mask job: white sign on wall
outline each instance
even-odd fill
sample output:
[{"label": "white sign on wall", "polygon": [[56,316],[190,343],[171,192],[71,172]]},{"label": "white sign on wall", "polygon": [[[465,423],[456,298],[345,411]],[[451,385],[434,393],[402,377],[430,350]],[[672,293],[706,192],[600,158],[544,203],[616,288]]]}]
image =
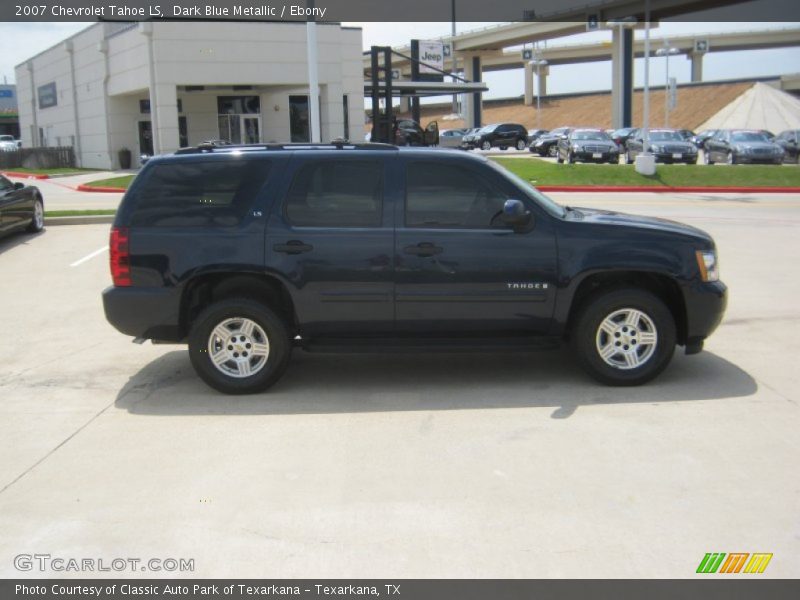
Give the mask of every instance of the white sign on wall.
[{"label": "white sign on wall", "polygon": [[440,71],[444,70],[444,44],[439,41],[425,41],[419,40],[419,58],[420,62],[419,69],[420,74],[430,74],[441,75]]}]

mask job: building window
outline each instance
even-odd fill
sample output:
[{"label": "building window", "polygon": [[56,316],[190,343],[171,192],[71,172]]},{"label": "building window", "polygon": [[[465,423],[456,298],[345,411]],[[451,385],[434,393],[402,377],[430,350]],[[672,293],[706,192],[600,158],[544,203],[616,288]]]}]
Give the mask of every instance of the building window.
[{"label": "building window", "polygon": [[347,95],[343,95],[343,136],[345,140],[350,140],[349,113],[349,104]]},{"label": "building window", "polygon": [[218,114],[222,115],[229,114],[260,114],[260,97],[256,95],[250,96],[221,96],[217,98],[218,106]]},{"label": "building window", "polygon": [[296,143],[310,142],[309,107],[308,96],[302,95],[291,95],[289,97],[291,142]]},{"label": "building window", "polygon": [[56,83],[52,82],[42,86],[38,87],[37,91],[38,95],[38,101],[39,109],[43,109],[56,106],[58,102],[58,96],[56,88]]}]

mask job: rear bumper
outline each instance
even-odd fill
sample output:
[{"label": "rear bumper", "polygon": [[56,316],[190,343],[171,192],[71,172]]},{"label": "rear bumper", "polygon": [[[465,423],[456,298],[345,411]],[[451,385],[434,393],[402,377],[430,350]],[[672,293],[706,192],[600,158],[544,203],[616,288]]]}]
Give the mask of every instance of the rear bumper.
[{"label": "rear bumper", "polygon": [[702,348],[702,342],[716,330],[723,318],[727,305],[728,296],[727,288],[723,282],[704,282],[688,284],[683,289],[687,318],[686,344],[687,352],[691,349],[698,347]]},{"label": "rear bumper", "polygon": [[111,286],[105,289],[102,294],[105,316],[109,323],[122,333],[134,337],[167,341],[178,341],[182,338],[180,330],[180,291],[174,288],[116,287]]}]

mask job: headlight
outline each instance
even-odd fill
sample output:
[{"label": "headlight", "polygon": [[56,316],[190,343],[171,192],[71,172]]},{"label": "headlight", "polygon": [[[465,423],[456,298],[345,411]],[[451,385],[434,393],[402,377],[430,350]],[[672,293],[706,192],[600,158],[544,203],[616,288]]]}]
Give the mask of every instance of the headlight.
[{"label": "headlight", "polygon": [[649,151],[657,153],[662,152],[662,146],[656,144],[652,144]]},{"label": "headlight", "polygon": [[577,144],[573,144],[572,148],[574,152],[575,151],[580,151],[581,149],[581,147]]},{"label": "headlight", "polygon": [[704,282],[713,282],[719,280],[719,269],[718,262],[715,250],[698,250],[696,253],[696,257],[701,277]]}]

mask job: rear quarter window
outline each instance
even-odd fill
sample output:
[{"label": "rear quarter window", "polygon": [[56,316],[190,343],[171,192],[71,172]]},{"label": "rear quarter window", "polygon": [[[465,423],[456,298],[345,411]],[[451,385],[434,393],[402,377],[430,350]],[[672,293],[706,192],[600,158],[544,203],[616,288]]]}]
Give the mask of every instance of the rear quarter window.
[{"label": "rear quarter window", "polygon": [[134,206],[130,221],[131,226],[174,227],[202,227],[206,226],[235,227],[241,223],[267,179],[270,169],[269,160],[242,159],[220,161],[172,162],[152,166],[145,180],[138,188],[133,202]]}]

